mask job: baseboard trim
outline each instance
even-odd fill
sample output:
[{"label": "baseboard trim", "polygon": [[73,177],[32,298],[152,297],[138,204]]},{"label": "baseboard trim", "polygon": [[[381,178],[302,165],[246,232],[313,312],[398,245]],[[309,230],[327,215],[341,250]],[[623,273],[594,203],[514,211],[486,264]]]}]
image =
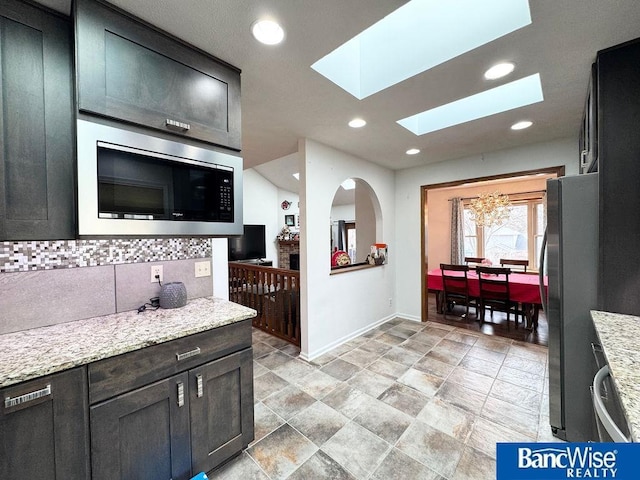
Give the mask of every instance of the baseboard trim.
[{"label": "baseboard trim", "polygon": [[[302,352],[300,353],[299,357],[304,360],[310,362],[326,353],[347,342],[393,319],[398,317],[400,315],[392,314],[353,332],[309,354]],[[405,319],[405,316],[401,317]]]}]

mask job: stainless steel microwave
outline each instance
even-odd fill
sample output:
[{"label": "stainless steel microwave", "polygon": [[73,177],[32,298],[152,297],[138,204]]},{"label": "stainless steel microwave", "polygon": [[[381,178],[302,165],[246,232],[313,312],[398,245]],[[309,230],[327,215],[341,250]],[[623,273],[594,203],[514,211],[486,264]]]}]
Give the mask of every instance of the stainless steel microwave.
[{"label": "stainless steel microwave", "polygon": [[78,188],[78,232],[80,236],[172,235],[177,236],[188,235],[224,236],[242,233],[242,159],[220,151],[207,149],[84,120],[77,121]]}]

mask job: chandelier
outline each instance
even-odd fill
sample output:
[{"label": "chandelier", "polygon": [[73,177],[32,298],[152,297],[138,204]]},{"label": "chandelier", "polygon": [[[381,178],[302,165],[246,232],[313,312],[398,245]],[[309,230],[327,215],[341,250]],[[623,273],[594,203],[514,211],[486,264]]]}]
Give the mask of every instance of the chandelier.
[{"label": "chandelier", "polygon": [[502,194],[496,191],[492,193],[483,193],[479,194],[478,198],[471,201],[470,208],[473,219],[478,226],[485,226],[489,227],[495,225],[504,223],[509,217],[509,211],[508,207],[511,205],[509,198],[506,194]]}]

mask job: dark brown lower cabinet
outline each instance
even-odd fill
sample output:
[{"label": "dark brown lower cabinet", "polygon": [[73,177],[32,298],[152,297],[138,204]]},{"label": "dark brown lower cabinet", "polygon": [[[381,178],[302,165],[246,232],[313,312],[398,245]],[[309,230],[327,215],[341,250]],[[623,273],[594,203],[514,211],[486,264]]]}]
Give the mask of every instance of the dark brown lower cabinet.
[{"label": "dark brown lower cabinet", "polygon": [[0,407],[0,479],[11,480],[44,478],[51,479],[89,479],[89,468],[87,387],[86,368],[80,367],[5,388],[0,391],[2,403]]},{"label": "dark brown lower cabinet", "polygon": [[97,404],[91,407],[91,442],[92,476],[94,480],[134,479],[139,480],[187,480],[200,471],[210,471],[225,460],[238,453],[253,440],[253,394],[252,349],[248,348],[241,351]]},{"label": "dark brown lower cabinet", "polygon": [[92,479],[97,480],[138,479],[170,479],[179,480],[191,478],[191,469],[189,441],[189,407],[186,393],[188,376],[184,373],[119,396],[113,399],[91,407],[91,437]]},{"label": "dark brown lower cabinet", "polygon": [[247,349],[204,365],[189,372],[193,387],[190,391],[192,463],[194,474],[201,471],[208,472],[227,459],[241,451],[254,437],[253,390],[252,349]]}]

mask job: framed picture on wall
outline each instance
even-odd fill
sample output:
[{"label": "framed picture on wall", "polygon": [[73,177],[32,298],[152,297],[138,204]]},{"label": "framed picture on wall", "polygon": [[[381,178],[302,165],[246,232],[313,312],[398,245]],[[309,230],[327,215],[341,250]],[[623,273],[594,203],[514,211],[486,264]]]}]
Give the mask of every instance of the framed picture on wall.
[{"label": "framed picture on wall", "polygon": [[285,215],[285,225],[288,226],[295,226],[295,215]]}]

